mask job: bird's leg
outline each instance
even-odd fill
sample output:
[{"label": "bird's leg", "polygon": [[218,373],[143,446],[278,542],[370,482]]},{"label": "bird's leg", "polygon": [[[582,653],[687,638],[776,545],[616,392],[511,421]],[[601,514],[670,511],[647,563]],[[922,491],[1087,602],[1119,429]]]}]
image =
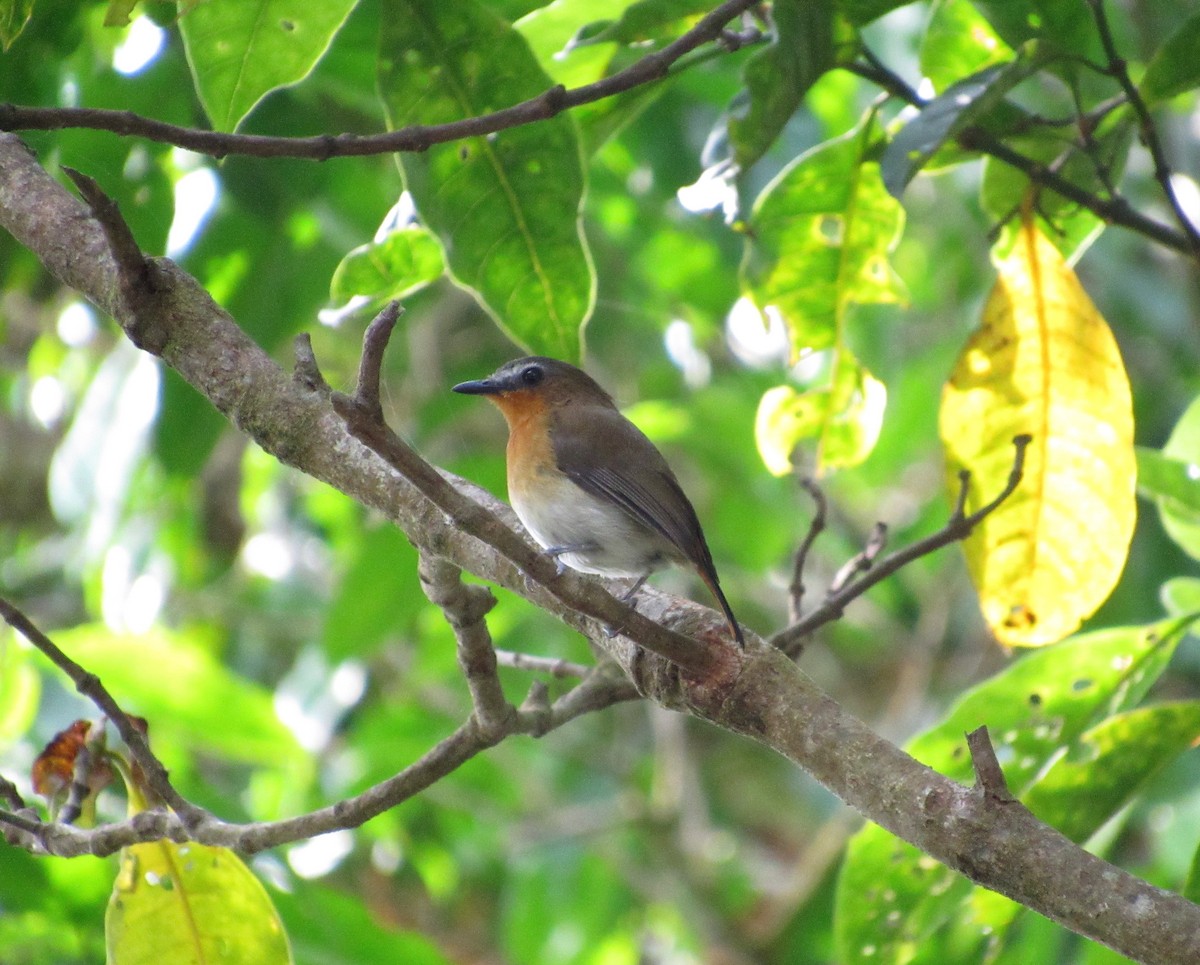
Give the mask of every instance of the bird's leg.
[{"label": "bird's leg", "polygon": [[[633,585],[618,598],[622,602],[627,604],[632,607],[637,594],[650,575],[650,571],[637,578]],[[604,628],[605,635],[610,638],[616,636],[618,632],[617,628],[606,625]]]},{"label": "bird's leg", "polygon": [[567,567],[561,558],[565,554],[594,552],[600,548],[598,544],[592,541],[547,547],[544,551],[555,560],[557,575],[561,576]]}]

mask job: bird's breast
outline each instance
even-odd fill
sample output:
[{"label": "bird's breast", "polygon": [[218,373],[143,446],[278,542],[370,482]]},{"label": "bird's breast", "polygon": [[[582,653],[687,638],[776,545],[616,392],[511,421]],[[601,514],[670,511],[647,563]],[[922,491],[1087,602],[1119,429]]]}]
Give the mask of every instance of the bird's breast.
[{"label": "bird's breast", "polygon": [[669,541],[634,518],[610,500],[587,493],[557,468],[548,433],[543,427],[510,425],[507,466],[510,503],[529,532],[544,549],[574,548],[558,556],[564,564],[583,572],[622,577],[640,577],[681,557]]}]

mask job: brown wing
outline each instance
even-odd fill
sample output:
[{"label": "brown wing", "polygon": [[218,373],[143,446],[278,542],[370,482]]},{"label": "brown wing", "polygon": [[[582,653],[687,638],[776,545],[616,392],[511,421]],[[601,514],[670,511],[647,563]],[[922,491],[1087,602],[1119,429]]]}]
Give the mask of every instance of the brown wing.
[{"label": "brown wing", "polygon": [[588,406],[564,408],[555,413],[553,434],[555,458],[559,469],[583,489],[595,496],[609,500],[641,524],[663,536],[685,558],[707,575],[713,572],[712,559],[694,509],[659,451],[637,428],[614,409]]}]

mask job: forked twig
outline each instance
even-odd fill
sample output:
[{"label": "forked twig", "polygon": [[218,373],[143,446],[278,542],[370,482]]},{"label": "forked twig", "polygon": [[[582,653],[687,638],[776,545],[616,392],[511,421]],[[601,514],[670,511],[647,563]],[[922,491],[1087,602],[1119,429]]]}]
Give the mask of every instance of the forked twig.
[{"label": "forked twig", "polygon": [[829,594],[822,604],[802,619],[774,635],[768,642],[792,656],[798,652],[805,638],[819,627],[841,616],[848,604],[909,563],[954,542],[965,539],[980,522],[1002,504],[1018,488],[1023,475],[1026,452],[1033,437],[1022,434],[1013,439],[1015,454],[1012,468],[1004,488],[993,500],[969,515],[965,512],[970,475],[966,470],[959,473],[960,488],[954,508],[947,523],[937,532],[889,555],[858,579]]}]

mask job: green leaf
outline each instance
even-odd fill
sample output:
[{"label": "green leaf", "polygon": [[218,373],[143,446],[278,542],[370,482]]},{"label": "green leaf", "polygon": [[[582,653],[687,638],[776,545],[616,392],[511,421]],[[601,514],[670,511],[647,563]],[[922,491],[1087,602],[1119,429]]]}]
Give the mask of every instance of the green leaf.
[{"label": "green leaf", "polygon": [[109,0],[105,15],[104,22],[104,27],[124,27],[129,25],[131,21],[131,15],[139,0]]},{"label": "green leaf", "polygon": [[1200,48],[1200,13],[1194,13],[1180,25],[1152,57],[1141,82],[1140,91],[1144,99],[1150,104],[1165,100],[1200,86],[1200,59],[1195,55]]},{"label": "green leaf", "polygon": [[1173,429],[1159,457],[1152,456],[1150,450],[1138,451],[1139,483],[1147,493],[1155,496],[1162,524],[1169,536],[1190,556],[1200,559],[1200,517],[1196,510],[1196,467],[1200,465],[1200,397],[1196,397],[1189,405]]},{"label": "green leaf", "polygon": [[403,298],[427,286],[441,277],[445,267],[441,246],[432,233],[419,226],[411,225],[389,232],[382,240],[357,247],[349,252],[336,269],[331,280],[330,297],[334,303],[344,303],[355,297],[367,297],[374,303]]},{"label": "green leaf", "polygon": [[[975,6],[987,19],[1000,37],[1014,50],[1029,40],[1045,40],[1062,51],[1078,57],[1099,57],[1099,43],[1093,19],[1086,3],[1061,2],[1057,0],[974,0]],[[1067,64],[1065,69],[1072,70],[1074,66]]]},{"label": "green leaf", "polygon": [[1024,798],[1024,802],[1037,817],[1077,842],[1083,842],[1128,801],[1160,769],[1191,747],[1200,731],[1200,702],[1179,702],[1141,708],[1109,717],[1081,735],[1065,756],[1058,760]]},{"label": "green leaf", "polygon": [[[1132,728],[1145,737],[1156,722],[1153,716],[1125,713],[1140,702],[1163,670],[1196,616],[1192,615],[1139,628],[1123,628],[1085,634],[1029,654],[998,675],[967,692],[939,724],[910,742],[907,749],[915,758],[955,780],[970,782],[972,767],[963,734],[987,724],[1011,790],[1020,797],[1035,800],[1039,784],[1065,761],[1062,772],[1041,792],[1048,819],[1061,818],[1080,841],[1092,834],[1125,801],[1117,784],[1094,809],[1087,802],[1096,773],[1069,793],[1080,766],[1113,764],[1130,774],[1137,770],[1142,743],[1116,746]],[[937,962],[943,943],[983,948],[999,942],[1017,907],[979,888],[873,824],[853,838],[839,880],[835,930],[844,963]],[[1178,734],[1191,724],[1184,722],[1155,754],[1142,755],[1138,781],[1154,772],[1179,745]],[[955,961],[977,961],[979,956],[956,956]],[[1075,821],[1073,807],[1084,815]]]},{"label": "green leaf", "polygon": [[838,9],[854,26],[863,26],[877,19],[894,10],[906,5],[911,0],[838,0]]},{"label": "green leaf", "polygon": [[743,73],[745,86],[743,110],[730,114],[728,128],[735,163],[745,171],[769,149],[801,103],[808,88],[835,64],[834,13],[832,0],[776,0],[772,7],[774,34],[771,45],[755,54],[747,63]]},{"label": "green leaf", "polygon": [[888,260],[903,227],[903,209],[885,190],[877,163],[864,158],[862,130],[810,150],[783,169],[758,197],[752,213],[741,270],[742,287],[763,313],[778,313],[788,328],[795,355],[837,346],[849,304],[894,303],[905,299],[904,287]]},{"label": "green leaf", "polygon": [[611,23],[579,40],[579,44],[592,44],[606,42],[615,42],[628,45],[662,38],[682,21],[697,17],[711,11],[713,5],[707,0],[638,0],[629,5],[616,21]]},{"label": "green leaf", "polygon": [[[982,207],[994,221],[1004,226],[993,252],[994,257],[1003,259],[1012,249],[1018,236],[1021,219],[1016,216],[1030,197],[1036,198],[1034,214],[1042,231],[1070,263],[1074,263],[1103,229],[1105,224],[1098,216],[1053,191],[1035,187],[1023,172],[990,157],[985,160],[981,199]],[[1066,133],[1046,128],[1005,138],[1010,147],[1047,165],[1055,164],[1060,175],[1090,193],[1102,196],[1108,192],[1104,182],[1119,183],[1137,127],[1131,111],[1125,106],[1109,113],[1093,134],[1097,149],[1091,155],[1078,151],[1073,132]],[[1097,172],[1097,161],[1105,167],[1106,179]]]},{"label": "green leaf", "polygon": [[26,647],[15,644],[11,634],[0,634],[0,750],[6,749],[15,740],[24,735],[36,717],[41,691],[41,679],[30,663],[30,651]]},{"label": "green leaf", "polygon": [[322,56],[354,6],[356,0],[323,0],[319,4],[301,0],[206,0],[180,18],[180,29],[198,95],[216,131],[234,131],[266,94],[304,79]]},{"label": "green leaf", "polygon": [[[571,117],[561,115],[540,122],[403,156],[399,162],[423,220],[442,241],[453,277],[470,290],[517,344],[528,350],[578,362],[582,351],[582,331],[595,303],[595,278],[579,219],[585,181],[578,134]],[[522,37],[506,22],[473,0],[448,4],[438,0],[384,0],[379,84],[392,130],[412,124],[438,124],[487,113],[540,94],[552,85]]]},{"label": "green leaf", "polygon": [[105,918],[108,965],[158,965],[169,962],[187,965],[222,962],[262,965],[285,965],[292,961],[285,932],[265,888],[232,850],[190,843],[163,841],[132,845],[121,852],[121,865]]},{"label": "green leaf", "polygon": [[887,397],[886,388],[846,349],[837,354],[833,372],[822,387],[801,391],[789,385],[777,386],[763,394],[756,417],[755,436],[760,456],[770,472],[778,476],[789,474],[794,464],[793,452],[803,440],[817,439],[816,460],[819,467],[833,469],[854,466],[865,460],[878,439]]},{"label": "green leaf", "polygon": [[6,52],[22,31],[32,15],[34,0],[0,0],[0,44]]},{"label": "green leaf", "polygon": [[920,61],[922,74],[932,82],[936,91],[944,91],[960,79],[977,73],[988,67],[1006,62],[1014,57],[1013,51],[999,37],[969,0],[940,0],[935,5],[921,44]]},{"label": "green leaf", "polygon": [[1183,897],[1195,903],[1200,903],[1200,846],[1193,856],[1187,880],[1182,893]]},{"label": "green leaf", "polygon": [[331,661],[374,652],[390,630],[396,633],[425,603],[425,598],[415,586],[416,552],[398,528],[388,522],[368,529],[355,543],[356,553],[328,607],[323,635],[323,650]]},{"label": "green leaf", "polygon": [[987,67],[975,74],[951,85],[944,93],[930,101],[898,132],[885,149],[881,164],[883,179],[890,193],[899,198],[910,182],[944,143],[999,104],[1004,95],[1039,66],[1039,59],[1031,47],[1026,47],[1009,63]]},{"label": "green leaf", "polygon": [[1200,578],[1192,577],[1177,577],[1165,581],[1160,588],[1160,598],[1165,609],[1173,616],[1183,616],[1193,613],[1200,612]]},{"label": "green leaf", "polygon": [[273,766],[301,754],[295,738],[276,716],[271,692],[226,669],[193,635],[160,629],[141,635],[116,634],[99,625],[85,625],[56,633],[56,643],[70,656],[98,675],[124,708],[149,719],[152,742],[157,737],[183,741],[191,747],[236,760]]},{"label": "green leaf", "polygon": [[781,472],[793,447],[806,436],[819,438],[818,468],[853,464],[865,458],[878,435],[883,400],[882,387],[856,360],[847,343],[849,315],[854,305],[903,301],[906,292],[888,260],[903,226],[903,210],[882,184],[878,164],[863,157],[873,124],[869,119],[863,129],[806,153],[785,168],[764,190],[754,206],[741,271],[742,288],[764,316],[778,315],[789,331],[794,359],[831,349],[823,385],[811,384],[802,396],[784,385],[763,398],[755,425],[760,452],[773,472]]}]

